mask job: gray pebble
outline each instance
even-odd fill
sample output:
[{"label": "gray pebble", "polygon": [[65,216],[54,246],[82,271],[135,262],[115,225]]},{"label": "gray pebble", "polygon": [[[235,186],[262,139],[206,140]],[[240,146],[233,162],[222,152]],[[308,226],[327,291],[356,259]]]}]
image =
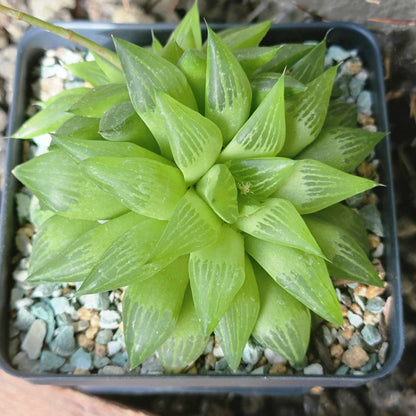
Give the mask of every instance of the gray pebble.
[{"label": "gray pebble", "polygon": [[36,286],[31,294],[31,297],[38,298],[48,297],[52,295],[56,289],[60,287],[60,285],[55,283],[44,283],[37,286]]},{"label": "gray pebble", "polygon": [[356,345],[361,347],[363,346],[363,342],[360,336],[356,335],[353,335],[349,341],[348,347],[349,346],[351,348]]},{"label": "gray pebble", "polygon": [[215,365],[215,371],[218,372],[223,372],[228,368],[228,364],[225,358],[222,358],[216,362]]},{"label": "gray pebble", "polygon": [[9,338],[13,338],[17,337],[20,333],[20,330],[13,325],[9,327]]},{"label": "gray pebble", "polygon": [[362,311],[365,311],[366,308],[363,300],[360,296],[356,295],[354,295],[354,299],[355,303],[357,303],[359,307],[360,307]]},{"label": "gray pebble", "polygon": [[70,325],[72,324],[72,320],[70,315],[66,313],[56,314],[56,323],[58,327],[66,325]]},{"label": "gray pebble", "polygon": [[366,309],[371,312],[377,314],[382,312],[384,308],[385,304],[385,301],[380,297],[374,297],[376,298],[369,299],[366,305]]},{"label": "gray pebble", "polygon": [[203,355],[206,355],[212,352],[214,345],[214,338],[212,337],[211,336],[207,343],[204,350]]},{"label": "gray pebble", "polygon": [[89,294],[80,296],[79,299],[80,303],[86,308],[89,309],[102,310],[106,310],[109,308],[110,304],[107,291],[102,293],[94,294]]},{"label": "gray pebble", "polygon": [[357,99],[357,98],[363,90],[364,89],[365,81],[364,79],[364,81],[359,78],[355,77],[353,77],[350,82],[349,85],[349,91],[351,96],[355,99]]},{"label": "gray pebble", "polygon": [[388,342],[383,342],[380,348],[378,353],[378,357],[380,364],[384,364],[389,345]]},{"label": "gray pebble", "polygon": [[57,370],[61,367],[62,367],[65,362],[65,359],[49,351],[45,350],[46,351],[42,351],[40,358],[40,366],[42,371],[53,371]]},{"label": "gray pebble", "polygon": [[357,98],[357,105],[358,111],[367,113],[371,113],[372,105],[372,97],[370,92],[365,90],[361,92]]},{"label": "gray pebble", "polygon": [[32,314],[36,317],[45,321],[47,325],[47,329],[46,342],[49,343],[52,339],[55,328],[55,319],[53,311],[49,305],[44,302],[38,302],[33,305],[30,310]]},{"label": "gray pebble", "polygon": [[375,368],[377,361],[377,355],[376,353],[372,353],[371,355],[370,353],[370,358],[368,362],[362,367],[360,369],[363,373],[367,373],[371,371]]},{"label": "gray pebble", "polygon": [[277,352],[274,351],[268,348],[267,347],[264,351],[264,354],[268,361],[271,365],[276,365],[282,363],[284,363],[288,360],[285,358]]},{"label": "gray pebble", "polygon": [[364,222],[366,228],[375,234],[382,237],[384,236],[383,224],[382,223],[380,213],[375,204],[368,204],[359,210],[359,213]]},{"label": "gray pebble", "polygon": [[91,353],[87,352],[82,348],[80,348],[71,356],[70,360],[70,364],[77,369],[85,370],[89,370],[92,366],[92,362]]},{"label": "gray pebble", "polygon": [[124,331],[119,328],[114,334],[113,339],[113,340],[117,340],[120,341],[125,347],[125,344]]},{"label": "gray pebble", "polygon": [[16,303],[16,302],[22,299],[25,293],[25,290],[19,287],[15,287],[13,288],[12,288],[10,296],[10,307],[12,308],[16,308],[17,310]]},{"label": "gray pebble", "polygon": [[72,325],[74,328],[74,332],[77,333],[84,331],[89,328],[90,324],[89,321],[85,320],[82,320],[72,323]]},{"label": "gray pebble", "polygon": [[26,270],[22,270],[18,269],[13,272],[13,276],[14,280],[18,282],[22,282],[26,281],[26,280],[28,276],[28,271]]},{"label": "gray pebble", "polygon": [[337,62],[343,61],[351,57],[356,55],[356,53],[352,51],[348,51],[339,46],[335,45],[333,45],[328,48],[326,56],[329,59],[331,59]]},{"label": "gray pebble", "polygon": [[323,342],[327,347],[331,346],[334,340],[334,337],[332,333],[330,327],[329,329],[326,325],[322,325],[320,329],[321,334],[321,338]]},{"label": "gray pebble", "polygon": [[50,299],[49,303],[53,310],[55,315],[67,312],[68,309],[70,305],[68,299],[65,297],[58,297]]},{"label": "gray pebble", "polygon": [[266,367],[265,366],[261,366],[257,368],[256,367],[253,371],[252,370],[250,374],[257,375],[264,375],[266,370]]},{"label": "gray pebble", "polygon": [[107,353],[110,357],[116,354],[121,350],[123,346],[122,345],[119,341],[111,341],[107,343]]},{"label": "gray pebble", "polygon": [[364,340],[368,345],[373,346],[374,346],[381,342],[382,338],[380,333],[376,327],[372,325],[365,325],[361,332],[362,335]]},{"label": "gray pebble", "polygon": [[372,257],[375,258],[379,258],[383,256],[384,252],[384,244],[381,242],[377,247],[371,254]]},{"label": "gray pebble", "polygon": [[215,345],[212,351],[213,355],[217,358],[221,358],[224,357],[224,354],[222,349],[220,345],[218,344],[216,345]]},{"label": "gray pebble", "polygon": [[323,369],[322,365],[318,363],[313,363],[303,369],[304,374],[307,375],[323,375],[324,372]]},{"label": "gray pebble", "polygon": [[13,358],[12,363],[19,371],[22,371],[28,373],[40,373],[41,369],[40,368],[40,364],[39,360],[33,360],[29,358],[25,352],[21,351]]},{"label": "gray pebble", "polygon": [[73,365],[68,362],[64,364],[59,370],[60,373],[69,374],[73,372],[75,368],[74,367]]},{"label": "gray pebble", "polygon": [[118,353],[111,359],[112,364],[122,367],[124,367],[126,364],[128,360],[128,355],[126,351]]},{"label": "gray pebble", "polygon": [[35,316],[31,313],[29,311],[26,307],[25,307],[18,309],[18,310],[15,322],[14,321],[14,326],[20,330],[24,331],[28,330],[35,320]]},{"label": "gray pebble", "polygon": [[40,357],[41,352],[46,334],[47,329],[46,324],[43,320],[37,318],[32,324],[23,341],[21,346],[22,350],[26,352],[29,358],[34,360]]},{"label": "gray pebble", "polygon": [[75,347],[74,328],[69,325],[67,326],[62,326],[57,329],[57,335],[52,341],[50,345],[53,352],[59,355],[64,357],[68,357],[74,353]]},{"label": "gray pebble", "polygon": [[355,328],[357,328],[361,327],[363,323],[363,319],[358,315],[352,312],[353,311],[348,311],[347,314],[349,321]]},{"label": "gray pebble", "polygon": [[19,353],[21,341],[17,336],[16,338],[9,339],[8,345],[8,349],[9,357],[14,357]]},{"label": "gray pebble", "polygon": [[143,362],[141,366],[141,374],[162,374],[163,372],[163,368],[161,364],[157,358],[155,354],[153,354]]},{"label": "gray pebble", "polygon": [[99,369],[104,367],[109,364],[110,364],[111,360],[107,357],[100,357],[96,355],[94,355],[93,359],[93,363],[94,367]]},{"label": "gray pebble", "polygon": [[104,375],[108,376],[115,375],[121,375],[125,374],[125,373],[124,369],[118,366],[110,365],[108,365],[100,369],[98,373]]},{"label": "gray pebble", "polygon": [[249,364],[255,365],[259,361],[263,354],[263,350],[260,346],[254,345],[251,341],[247,342],[243,351],[242,357],[243,361]]},{"label": "gray pebble", "polygon": [[121,320],[120,314],[116,311],[112,310],[104,310],[100,312],[100,320],[99,324],[100,328],[105,329],[117,329]]},{"label": "gray pebble", "polygon": [[15,306],[18,310],[22,308],[31,307],[29,306],[33,305],[34,301],[33,299],[27,297],[23,297],[25,298],[20,299],[15,302]]},{"label": "gray pebble", "polygon": [[348,374],[348,373],[350,369],[349,367],[343,364],[339,366],[335,372],[336,375],[344,375]]},{"label": "gray pebble", "polygon": [[[32,249],[32,246],[29,238],[26,234],[26,233],[21,230],[18,230],[15,238],[16,246],[19,252],[21,252],[24,257],[28,257],[31,253]],[[27,274],[26,272],[26,276],[27,278]],[[23,280],[18,280],[21,281]]]},{"label": "gray pebble", "polygon": [[97,334],[95,339],[96,343],[100,344],[105,345],[109,342],[110,342],[113,337],[113,331],[109,329],[103,329],[105,330],[100,330]]}]

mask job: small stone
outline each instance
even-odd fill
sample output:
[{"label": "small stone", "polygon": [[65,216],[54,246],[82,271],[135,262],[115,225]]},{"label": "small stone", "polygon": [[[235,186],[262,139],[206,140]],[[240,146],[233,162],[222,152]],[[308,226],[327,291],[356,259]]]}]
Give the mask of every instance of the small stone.
[{"label": "small stone", "polygon": [[266,370],[266,366],[260,366],[262,367],[258,367],[251,371],[251,374],[256,375],[264,375]]},{"label": "small stone", "polygon": [[383,225],[381,219],[380,212],[375,204],[369,204],[360,209],[359,213],[365,224],[366,228],[378,236],[383,237],[384,233]]},{"label": "small stone", "polygon": [[103,357],[107,356],[107,347],[108,346],[97,343],[95,345],[95,354],[99,357]]},{"label": "small stone", "polygon": [[212,352],[214,345],[214,338],[211,336],[207,343],[207,344],[204,350],[203,355],[207,355],[208,353]]},{"label": "small stone", "polygon": [[111,365],[107,365],[105,366],[99,370],[99,374],[105,375],[108,376],[117,375],[121,375],[125,374],[125,373],[124,369],[118,366]]},{"label": "small stone", "polygon": [[359,306],[362,311],[366,310],[364,302],[361,297],[354,294],[354,299],[355,303]]},{"label": "small stone", "polygon": [[87,375],[91,374],[89,370],[82,369],[78,368],[75,368],[73,372],[74,375]]},{"label": "small stone", "polygon": [[351,52],[346,50],[341,47],[336,45],[333,45],[328,48],[326,56],[327,59],[333,60],[337,62],[340,62],[345,60],[351,57]]},{"label": "small stone", "polygon": [[380,237],[374,234],[370,233],[369,232],[368,237],[369,247],[371,251],[375,250],[380,244],[381,242]]},{"label": "small stone", "polygon": [[28,276],[28,271],[26,270],[15,270],[13,273],[13,277],[16,282],[25,282]]},{"label": "small stone", "polygon": [[383,294],[386,289],[386,284],[384,287],[370,286],[368,288],[366,292],[366,297],[367,299],[371,299]]},{"label": "small stone", "polygon": [[259,346],[255,345],[249,341],[250,342],[247,342],[243,351],[242,358],[247,364],[250,364],[255,365],[260,359],[263,354],[263,350],[264,349]]},{"label": "small stone", "polygon": [[357,122],[363,126],[372,125],[376,124],[375,123],[375,119],[367,114],[362,113],[358,113],[357,120]]},{"label": "small stone", "polygon": [[[17,231],[15,239],[16,246],[19,252],[21,252],[24,257],[28,257],[31,253],[32,249],[32,245],[31,244],[30,239],[23,229],[22,228]],[[26,279],[28,274],[26,270],[26,277],[24,278],[20,276],[18,280],[13,273],[13,276],[17,281],[22,281]],[[24,276],[24,274],[21,275]]]},{"label": "small stone", "polygon": [[72,323],[71,316],[66,313],[63,313],[56,315],[56,322],[58,327],[60,326],[67,325],[71,325]]},{"label": "small stone", "polygon": [[350,340],[354,332],[354,327],[351,325],[349,325],[343,329],[342,332],[342,336],[346,341]]},{"label": "small stone", "polygon": [[378,131],[377,127],[374,125],[366,125],[363,127],[363,131],[364,130],[374,133]]},{"label": "small stone", "polygon": [[96,310],[106,310],[110,307],[110,303],[107,291],[102,293],[94,294],[89,294],[80,296],[79,299],[84,308]]},{"label": "small stone", "polygon": [[323,375],[324,373],[322,365],[318,363],[313,363],[303,369],[304,374],[307,375]]},{"label": "small stone", "polygon": [[65,297],[58,297],[50,299],[49,303],[53,310],[55,314],[55,315],[63,313],[65,313],[69,307],[69,302],[67,298]]},{"label": "small stone", "polygon": [[120,314],[116,311],[112,310],[104,310],[100,312],[100,316],[99,325],[101,329],[117,329],[121,320]]},{"label": "small stone", "polygon": [[40,358],[40,366],[42,371],[55,371],[62,367],[65,362],[65,359],[49,351],[45,350],[46,351],[42,351]]},{"label": "small stone", "polygon": [[383,342],[379,350],[378,355],[378,359],[380,363],[380,364],[384,364],[389,345],[388,342]]},{"label": "small stone", "polygon": [[93,340],[98,332],[99,330],[99,328],[97,327],[89,327],[85,332],[86,337],[89,339]]},{"label": "small stone", "polygon": [[339,344],[335,344],[331,346],[330,351],[331,356],[335,358],[340,358],[344,352],[344,348]]},{"label": "small stone", "polygon": [[334,340],[334,338],[330,329],[326,325],[322,325],[321,328],[321,338],[323,342],[327,347],[331,346]]},{"label": "small stone", "polygon": [[336,375],[342,375],[340,376],[348,374],[349,370],[349,367],[346,365],[342,365],[340,366],[339,366],[335,372]]},{"label": "small stone", "polygon": [[68,362],[67,361],[59,370],[59,372],[65,374],[69,374],[73,373],[74,369],[74,367]]},{"label": "small stone", "polygon": [[34,304],[30,310],[33,315],[38,318],[46,322],[47,326],[46,342],[49,343],[52,339],[55,328],[55,319],[53,311],[49,305],[42,301]]},{"label": "small stone", "polygon": [[141,366],[141,374],[162,374],[163,372],[163,368],[161,364],[154,353],[149,358],[144,361]]},{"label": "small stone", "polygon": [[17,287],[13,287],[10,294],[10,307],[13,309],[17,309],[16,306],[16,302],[22,299],[25,293],[25,291],[23,288]]},{"label": "small stone", "polygon": [[382,338],[380,333],[376,327],[372,325],[365,325],[361,332],[361,336],[362,335],[364,340],[367,344],[371,346],[375,346],[376,345],[382,341]]},{"label": "small stone", "polygon": [[363,320],[360,316],[356,314],[351,311],[348,311],[347,316],[350,323],[356,328],[358,328],[362,326],[363,324]]},{"label": "small stone", "polygon": [[95,340],[97,343],[105,345],[112,340],[113,336],[113,331],[109,329],[103,329],[105,330],[100,330],[97,334]]},{"label": "small stone", "polygon": [[358,74],[362,69],[362,63],[360,60],[354,59],[356,60],[351,60],[346,62],[346,65],[349,72],[354,75]]},{"label": "small stone", "polygon": [[90,353],[85,351],[83,348],[80,348],[71,356],[70,361],[71,365],[77,369],[85,370],[89,370],[92,366],[92,360],[91,355]]},{"label": "small stone", "polygon": [[21,346],[22,350],[26,352],[29,358],[34,360],[40,357],[41,352],[46,334],[47,328],[45,322],[37,318],[32,324],[23,341]]},{"label": "small stone", "polygon": [[381,242],[373,252],[372,250],[371,256],[374,258],[379,258],[383,256],[384,252],[384,244],[382,243]]},{"label": "small stone", "polygon": [[91,351],[94,350],[95,346],[95,344],[93,340],[87,338],[85,334],[83,333],[80,334],[79,333],[77,337],[78,345],[81,347],[87,350],[87,351]]},{"label": "small stone", "polygon": [[69,357],[73,353],[75,349],[75,345],[74,330],[72,326],[62,326],[57,329],[58,332],[57,335],[50,344],[51,349],[54,353],[64,357]]},{"label": "small stone", "polygon": [[41,370],[40,365],[40,361],[38,360],[34,360],[30,359],[24,351],[20,351],[12,360],[12,364],[20,371],[33,374],[36,373],[40,373]]},{"label": "small stone", "polygon": [[366,297],[367,293],[367,290],[368,286],[363,284],[358,284],[354,290],[354,295],[364,297]]},{"label": "small stone", "polygon": [[110,364],[111,360],[107,357],[106,356],[102,357],[95,355],[94,354],[93,363],[94,367],[99,369],[104,367],[109,364]]},{"label": "small stone", "polygon": [[22,308],[26,308],[29,307],[34,304],[34,300],[30,298],[26,297],[21,299],[20,299],[15,302],[16,309],[18,310]]},{"label": "small stone", "polygon": [[269,370],[269,374],[282,374],[286,373],[287,369],[286,365],[282,362],[280,362],[280,363],[272,365]]},{"label": "small stone", "polygon": [[349,367],[354,369],[358,369],[362,367],[369,361],[369,357],[365,350],[361,347],[359,346],[355,346],[345,351],[342,358],[342,362]]},{"label": "small stone", "polygon": [[20,349],[21,341],[19,338],[15,337],[15,338],[10,339],[8,343],[8,351],[9,357],[13,357],[17,355],[19,353]]},{"label": "small stone", "polygon": [[353,335],[349,341],[349,345],[348,345],[350,348],[357,345],[358,346],[363,347],[363,342],[360,336],[358,335]]},{"label": "small stone", "polygon": [[206,370],[215,369],[216,359],[216,358],[213,353],[210,353],[205,356],[205,362],[204,366]]},{"label": "small stone", "polygon": [[216,362],[215,367],[215,371],[218,372],[223,372],[228,368],[228,364],[225,358],[221,358],[220,360]]},{"label": "small stone", "polygon": [[350,308],[352,312],[356,314],[357,315],[361,316],[363,315],[363,311],[357,303],[353,303]]},{"label": "small stone", "polygon": [[358,111],[363,112],[371,113],[372,105],[372,97],[370,92],[365,90],[358,95],[357,100],[357,105]]},{"label": "small stone", "polygon": [[118,353],[122,348],[122,344],[118,341],[111,341],[107,343],[107,355],[111,357],[112,356]]},{"label": "small stone", "polygon": [[212,352],[214,356],[214,357],[219,358],[225,357],[222,349],[220,345],[218,344],[216,345],[215,345]]},{"label": "small stone", "polygon": [[354,99],[357,99],[360,94],[363,90],[364,89],[365,81],[363,81],[356,77],[353,77],[348,85],[350,94]]},{"label": "small stone", "polygon": [[114,355],[111,359],[112,364],[122,367],[124,367],[128,360],[128,356],[126,350],[125,352],[121,352]]},{"label": "small stone", "polygon": [[364,323],[368,325],[375,325],[379,323],[380,321],[380,314],[375,314],[369,311],[365,311],[364,316]]},{"label": "small stone", "polygon": [[33,292],[31,293],[31,297],[36,298],[42,298],[52,296],[53,292],[58,288],[59,288],[59,284],[53,283],[43,283],[34,288]]},{"label": "small stone", "polygon": [[22,308],[18,309],[16,319],[14,323],[14,326],[20,330],[25,331],[29,329],[35,320],[36,319],[34,315],[30,313],[28,309],[24,307],[25,308]]},{"label": "small stone", "polygon": [[285,358],[277,352],[274,351],[268,348],[267,347],[264,351],[264,355],[267,359],[268,361],[271,365],[275,365],[288,362],[287,361],[287,359]]},{"label": "small stone", "polygon": [[89,328],[89,321],[85,320],[82,320],[75,322],[72,324],[74,328],[75,333],[81,332],[84,331]]},{"label": "small stone", "polygon": [[367,373],[373,370],[374,369],[377,362],[377,354],[373,353],[371,355],[370,353],[370,358],[368,362],[362,367],[360,369],[363,373]]}]

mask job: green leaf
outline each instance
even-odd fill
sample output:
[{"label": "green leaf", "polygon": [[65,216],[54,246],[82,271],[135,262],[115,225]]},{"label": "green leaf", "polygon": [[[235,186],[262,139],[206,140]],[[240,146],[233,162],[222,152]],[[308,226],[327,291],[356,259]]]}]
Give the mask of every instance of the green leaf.
[{"label": "green leaf", "polygon": [[224,144],[228,143],[248,118],[251,105],[251,96],[252,96],[250,84],[244,71],[234,55],[221,39],[208,27],[207,71],[206,80],[205,116],[214,122],[221,130],[223,134]]},{"label": "green leaf", "polygon": [[342,278],[380,287],[383,287],[384,282],[379,277],[373,264],[371,263],[366,254],[351,236],[340,227],[323,220],[311,213],[303,218],[329,261],[327,265],[329,273],[336,278]]},{"label": "green leaf", "polygon": [[82,96],[86,94],[91,89],[87,88],[75,88],[73,89],[63,91],[54,96],[46,102],[44,108],[24,123],[12,136],[14,138],[31,138],[54,131],[60,127],[62,123],[74,116],[68,112],[69,108]]},{"label": "green leaf", "polygon": [[250,77],[256,70],[264,65],[272,59],[276,54],[280,47],[281,46],[276,46],[272,47],[251,47],[234,50],[234,54],[248,77]]},{"label": "green leaf", "polygon": [[[267,72],[265,73],[261,73],[254,77],[251,81],[251,86],[253,95],[252,100],[252,112],[256,109],[266,97],[275,84],[279,81],[281,77],[281,73],[271,73]],[[285,99],[293,95],[306,90],[306,86],[300,82],[288,75],[284,75],[284,93]]]},{"label": "green leaf", "polygon": [[278,352],[291,362],[300,365],[303,363],[307,350],[309,342],[311,326],[311,318],[309,310],[302,304],[278,285],[256,264],[254,269],[260,294],[260,311],[258,319],[253,331],[254,338],[263,346]]},{"label": "green leaf", "polygon": [[164,117],[159,122],[164,124],[164,130],[169,133],[167,137],[175,163],[183,173],[186,184],[193,184],[214,164],[220,152],[222,145],[222,134],[218,127],[212,122],[197,112],[185,106],[163,92],[156,93],[158,106]]},{"label": "green leaf", "polygon": [[171,34],[168,40],[167,45],[176,42],[181,48],[185,50],[192,49],[201,49],[202,45],[202,42],[200,26],[200,18],[199,14],[197,1],[196,0],[191,8],[182,19],[175,29]]},{"label": "green leaf", "polygon": [[109,83],[104,85],[99,86],[92,89],[72,105],[69,111],[74,114],[86,117],[90,117],[101,118],[105,112],[115,105],[129,99],[128,91],[125,84],[111,84]]},{"label": "green leaf", "polygon": [[244,240],[241,234],[235,231],[229,226],[224,224],[221,228],[220,234],[217,241],[214,245],[198,250],[191,252],[189,263],[189,275],[193,298],[196,310],[204,331],[208,336],[213,331],[219,321],[229,307],[233,299],[243,284],[245,276]]},{"label": "green leaf", "polygon": [[218,339],[229,367],[233,370],[236,370],[240,363],[244,348],[251,334],[256,323],[260,308],[260,304],[259,293],[253,268],[247,255],[245,258],[245,278],[244,283],[235,296],[232,302],[215,329],[215,334]]},{"label": "green leaf", "polygon": [[120,69],[107,60],[103,58],[99,55],[92,51],[91,52],[96,62],[108,79],[109,82],[114,83],[125,83],[126,81],[122,72]]},{"label": "green leaf", "polygon": [[168,224],[151,257],[151,262],[166,258],[177,257],[208,246],[214,244],[218,239],[221,227],[221,221],[202,199],[190,188],[178,203],[172,216]]},{"label": "green leaf", "polygon": [[162,155],[171,158],[171,154],[165,131],[160,127],[160,121],[163,116],[158,108],[156,104],[155,91],[160,90],[166,93],[192,109],[197,109],[197,105],[192,91],[188,83],[184,74],[174,65],[165,59],[129,42],[115,38],[114,40],[127,82],[130,96],[133,106],[138,114],[146,124],[154,136],[160,147]]},{"label": "green leaf", "polygon": [[83,281],[89,274],[94,266],[111,244],[120,236],[136,224],[142,217],[134,213],[130,212],[98,226],[88,231],[81,235],[44,266],[36,270],[30,277],[31,282],[66,282]]},{"label": "green leaf", "polygon": [[245,27],[238,26],[227,29],[219,32],[218,35],[223,41],[228,48],[232,50],[244,48],[254,47],[258,46],[261,41],[268,31],[271,25],[272,20],[268,20],[263,22]]},{"label": "green leaf", "polygon": [[357,126],[357,107],[355,103],[350,103],[343,101],[332,101],[331,99],[328,109],[327,114],[324,125],[324,128],[329,127],[349,127],[353,128]]},{"label": "green leaf", "polygon": [[158,54],[162,51],[163,47],[163,46],[159,40],[157,38],[152,30],[151,32],[152,38],[151,51],[152,49],[153,53]]},{"label": "green leaf", "polygon": [[294,248],[289,247],[260,240],[251,236],[246,236],[245,241],[246,250],[279,285],[306,306],[320,316],[329,321],[342,326],[343,320],[342,315],[332,282],[329,276],[324,260],[319,257]]},{"label": "green leaf", "polygon": [[77,296],[88,293],[97,293],[105,291],[112,290],[128,285],[155,274],[159,270],[152,265],[149,267],[143,267],[149,258],[162,234],[167,224],[167,222],[139,216],[137,221],[132,227],[122,234],[110,245],[97,262],[77,292]]},{"label": "green leaf", "polygon": [[290,175],[279,189],[273,195],[277,197],[287,199],[294,204],[299,213],[304,214],[308,214],[325,208],[361,192],[368,190],[378,185],[377,183],[367,179],[346,173],[315,160],[304,159],[295,162],[294,168]]},{"label": "green leaf", "polygon": [[284,199],[271,198],[265,201],[256,212],[250,214],[250,207],[241,209],[240,217],[236,224],[237,228],[259,239],[295,248],[308,253],[323,257],[322,251],[310,232],[303,220],[294,207],[290,202]]},{"label": "green leaf", "polygon": [[385,133],[379,132],[370,132],[362,129],[337,126],[328,128],[324,128],[319,135],[317,139],[296,156],[297,159],[313,159],[318,160],[328,165],[346,172],[352,172],[371,152],[374,147],[385,135]]},{"label": "green leaf", "polygon": [[99,124],[99,132],[106,140],[115,141],[130,141],[146,148],[154,152],[159,152],[159,147],[152,134],[146,125],[136,113],[130,101],[125,101],[110,108],[102,117]]},{"label": "green leaf", "polygon": [[241,160],[234,160],[226,163],[235,180],[242,195],[252,195],[261,199],[266,198],[276,191],[284,182],[293,170],[295,163],[292,159],[276,157],[274,158],[264,158]]},{"label": "green leaf", "polygon": [[197,316],[193,302],[191,292],[188,285],[188,290],[186,291],[181,311],[174,329],[169,337],[158,350],[157,354],[165,370],[174,373],[178,373],[198,358],[203,352],[207,343],[208,338],[203,331]]},{"label": "green leaf", "polygon": [[57,129],[56,133],[59,137],[67,139],[88,140],[102,140],[102,136],[98,133],[99,127],[99,118],[94,118],[78,116],[73,116],[65,122]]},{"label": "green leaf", "polygon": [[163,220],[170,218],[174,211],[176,205],[184,194],[186,190],[185,182],[179,169],[158,161],[140,157],[125,157],[122,161],[116,157],[93,157],[80,162],[83,171],[100,184],[103,189],[119,198],[126,207],[138,213],[149,217]]},{"label": "green leaf", "polygon": [[96,61],[86,61],[82,62],[78,62],[64,66],[75,75],[80,78],[88,82],[93,86],[103,85],[109,82],[108,78],[104,73],[99,66]]},{"label": "green leaf", "polygon": [[267,63],[261,68],[260,68],[258,72],[275,72],[282,73],[286,68],[290,68],[304,56],[314,48],[314,45],[302,44],[298,44],[294,43],[292,44],[285,44],[281,45],[278,51],[274,57]]},{"label": "green leaf", "polygon": [[326,51],[326,38],[319,43],[315,46],[303,57],[297,62],[290,74],[294,78],[301,82],[306,84],[310,82],[319,76],[324,72],[325,59]]},{"label": "green leaf", "polygon": [[92,180],[86,176],[80,166],[63,150],[54,150],[35,158],[16,167],[13,172],[17,179],[30,189],[36,196],[52,210],[66,217],[90,220],[113,218],[127,211],[126,207],[110,194],[104,191]]},{"label": "green leaf", "polygon": [[173,64],[176,65],[179,60],[181,57],[184,51],[175,41],[172,42],[165,45],[165,46],[160,53],[161,58],[162,57]]},{"label": "green leaf", "polygon": [[201,51],[190,49],[184,52],[177,64],[178,68],[184,73],[196,99],[200,113],[204,115],[205,109],[205,94],[206,72],[206,68],[207,62],[206,57]]},{"label": "green leaf", "polygon": [[139,157],[153,160],[172,166],[172,163],[158,154],[152,152],[144,148],[128,142],[111,142],[103,140],[79,140],[71,138],[62,138],[58,135],[52,135],[55,143],[75,158],[80,161],[93,157]]},{"label": "green leaf", "polygon": [[216,164],[201,178],[196,187],[197,192],[219,217],[224,221],[231,224],[237,220],[238,214],[237,187],[234,179],[226,165],[220,164]]},{"label": "green leaf", "polygon": [[354,210],[343,204],[339,203],[314,213],[314,217],[319,218],[334,225],[338,226],[343,229],[343,231],[349,234],[367,255],[369,254],[369,246],[366,228],[360,215]]},{"label": "green leaf", "polygon": [[219,160],[240,159],[255,157],[261,157],[274,156],[282,149],[285,139],[285,118],[284,95],[284,76],[282,76],[256,110],[245,123],[222,152]]},{"label": "green leaf", "polygon": [[286,139],[285,144],[282,150],[279,154],[280,156],[293,157],[309,144],[315,140],[319,133],[325,120],[331,92],[334,79],[337,71],[337,67],[332,67],[308,84],[305,92],[297,94],[286,101]]},{"label": "green leaf", "polygon": [[123,320],[125,340],[131,368],[136,367],[162,345],[173,331],[180,312],[182,303],[188,280],[188,256],[180,258],[165,269],[149,279],[132,284],[127,289],[123,301]]},{"label": "green leaf", "polygon": [[29,274],[31,275],[63,252],[70,244],[84,233],[99,225],[98,221],[77,220],[69,219],[58,215],[54,215],[42,224],[34,239],[30,258],[29,269]]}]

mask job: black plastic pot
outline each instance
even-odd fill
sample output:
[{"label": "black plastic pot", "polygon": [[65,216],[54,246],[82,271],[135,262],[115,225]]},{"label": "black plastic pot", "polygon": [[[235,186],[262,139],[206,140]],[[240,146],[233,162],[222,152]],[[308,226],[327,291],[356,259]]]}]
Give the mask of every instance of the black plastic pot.
[{"label": "black plastic pot", "polygon": [[[360,385],[388,374],[399,361],[403,348],[403,328],[400,275],[393,186],[389,138],[387,137],[377,147],[377,156],[381,161],[381,181],[388,186],[379,193],[385,235],[385,257],[383,261],[393,300],[389,322],[389,352],[385,363],[381,369],[365,375],[355,376],[256,376],[252,375],[218,376],[185,375],[167,376],[105,376],[101,375],[81,376],[46,374],[33,375],[20,373],[11,366],[8,357],[9,298],[12,281],[11,259],[14,252],[14,237],[16,229],[15,197],[17,182],[11,174],[11,169],[21,161],[21,141],[9,140],[5,184],[1,208],[1,235],[0,246],[1,254],[0,307],[0,365],[8,372],[36,383],[74,386],[88,391],[106,393],[118,393],[231,392],[259,393],[266,394],[303,393],[313,386],[334,387],[350,387]],[[273,25],[263,44],[271,44],[320,40],[330,31],[327,39],[329,44],[336,44],[347,49],[357,49],[369,74],[367,89],[373,93],[375,122],[381,131],[388,131],[388,126],[381,59],[377,43],[373,35],[361,26],[348,23],[317,23],[313,24],[297,24]],[[29,71],[38,61],[45,49],[63,46],[74,47],[72,43],[38,29],[31,29],[21,41],[18,51],[15,87],[8,132],[14,133],[23,121],[29,93]],[[151,42],[151,28],[160,40],[165,41],[174,27],[167,25],[116,25],[73,22],[63,25],[108,47],[112,47],[111,34],[145,46]],[[221,29],[226,26],[218,26],[214,29]]]}]

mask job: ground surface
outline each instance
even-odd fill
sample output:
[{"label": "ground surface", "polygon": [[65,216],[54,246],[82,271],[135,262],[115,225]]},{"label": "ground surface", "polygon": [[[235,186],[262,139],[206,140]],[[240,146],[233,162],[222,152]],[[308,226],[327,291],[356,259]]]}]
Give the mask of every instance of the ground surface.
[{"label": "ground surface", "polygon": [[[416,414],[416,357],[414,353],[416,346],[416,129],[416,12],[414,0],[352,0],[348,1],[318,0],[225,0],[211,1],[199,0],[201,14],[210,22],[249,22],[271,18],[276,22],[327,20],[334,21],[343,20],[354,21],[365,25],[378,35],[385,59],[386,85],[393,149],[403,276],[403,289],[406,325],[406,349],[402,361],[392,375],[359,388],[318,391],[301,397],[285,398],[257,396],[219,395],[207,397],[201,396],[151,396],[128,398],[121,400],[133,409],[144,409],[159,415],[327,415],[335,416],[360,415],[404,416]],[[56,0],[3,0],[2,3],[16,7],[47,20],[88,19],[94,21],[138,22],[149,23],[155,21],[177,22],[192,4],[192,0]],[[0,15],[0,133],[5,130],[7,123],[7,111],[10,104],[16,44],[26,28],[25,24],[12,22]],[[54,393],[65,401],[82,401],[84,396],[74,396],[58,388],[45,392],[44,388],[28,387],[1,374],[1,397],[14,397],[7,402],[1,401],[0,409],[5,403],[9,410],[26,395],[34,397],[41,403],[42,398]],[[2,413],[8,415],[24,414],[15,407],[16,412]],[[15,385],[15,390],[5,390],[5,385]],[[3,154],[4,141],[0,141],[0,154]],[[87,407],[84,413],[60,413],[65,414],[90,414]],[[100,414],[102,408],[96,408],[93,414]],[[4,161],[0,161],[0,180]],[[144,414],[135,412],[126,414]]]}]

